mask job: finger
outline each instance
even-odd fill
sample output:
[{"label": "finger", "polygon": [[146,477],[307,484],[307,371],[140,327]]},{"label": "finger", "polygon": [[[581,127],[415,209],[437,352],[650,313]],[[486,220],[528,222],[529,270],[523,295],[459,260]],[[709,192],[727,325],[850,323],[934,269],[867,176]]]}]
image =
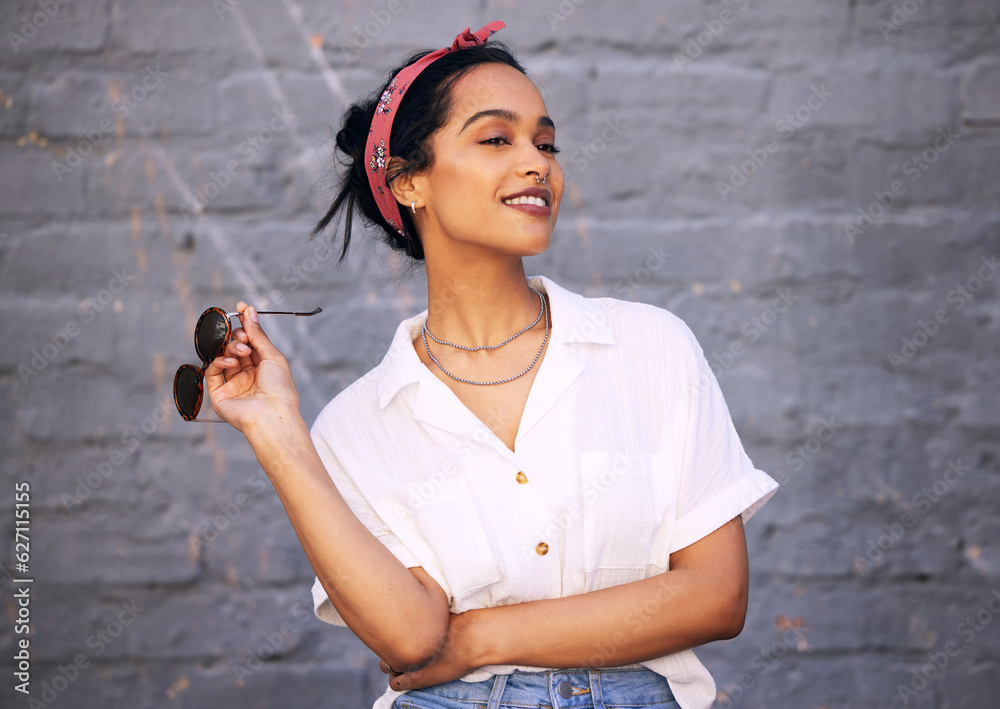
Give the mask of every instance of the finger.
[{"label": "finger", "polygon": [[216,357],[208,366],[205,371],[205,384],[210,392],[222,386],[226,383],[225,373],[232,375],[234,370],[240,367],[240,363],[237,359],[229,357]]},{"label": "finger", "polygon": [[269,359],[283,360],[284,358],[280,351],[272,344],[257,321],[257,315],[254,307],[248,306],[241,311],[240,319],[248,339],[249,346],[253,347],[254,353],[260,357],[254,359],[255,363],[259,363],[260,359]]},{"label": "finger", "polygon": [[[231,330],[231,339],[238,339],[247,345],[248,341],[248,338],[242,324],[242,318],[239,318],[237,322],[238,324]],[[237,305],[237,313],[242,314],[248,306],[241,300]]]},{"label": "finger", "polygon": [[248,356],[251,351],[251,347],[245,342],[238,338],[232,338],[227,344],[221,356],[234,357],[241,357]]},{"label": "finger", "polygon": [[241,300],[237,307],[240,314],[239,322],[241,323],[233,332],[235,337],[239,338],[240,341],[250,347],[251,351],[249,355],[251,364],[255,366],[259,364],[262,358],[260,353],[254,348],[250,341],[250,337],[242,325],[244,318],[249,322],[250,315],[247,311],[249,307]]},{"label": "finger", "polygon": [[[235,330],[234,328],[232,338],[249,346],[249,337],[241,326],[237,328]],[[261,358],[259,354],[251,348],[249,355],[251,364],[255,365],[259,364]]]},{"label": "finger", "polygon": [[235,339],[230,341],[225,350],[224,356],[231,358],[235,358],[239,359],[241,366],[245,369],[254,365],[251,355],[252,351],[251,347]]},{"label": "finger", "polygon": [[400,676],[403,672],[398,672],[389,666],[384,660],[380,660],[379,667],[382,672],[386,674],[390,675],[394,677]]}]

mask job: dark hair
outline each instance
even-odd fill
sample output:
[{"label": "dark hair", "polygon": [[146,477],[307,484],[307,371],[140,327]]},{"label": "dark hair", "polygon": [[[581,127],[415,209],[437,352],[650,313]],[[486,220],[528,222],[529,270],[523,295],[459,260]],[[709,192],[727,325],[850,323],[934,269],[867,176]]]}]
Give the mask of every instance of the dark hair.
[{"label": "dark hair", "polygon": [[[497,41],[447,53],[424,69],[413,82],[397,108],[390,135],[392,162],[386,176],[389,184],[400,176],[418,173],[430,167],[433,159],[429,145],[430,137],[446,123],[451,104],[451,90],[456,82],[475,68],[484,64],[504,64],[527,74],[509,48]],[[313,230],[312,236],[320,234],[336,218],[343,222],[344,234],[339,263],[345,258],[350,244],[352,222],[357,207],[369,225],[379,227],[383,241],[392,248],[405,253],[418,261],[424,258],[423,250],[408,209],[400,209],[404,229],[413,239],[402,237],[384,219],[371,192],[367,172],[366,145],[372,120],[380,97],[392,79],[403,69],[430,52],[422,51],[409,56],[405,62],[391,72],[380,89],[352,106],[345,112],[341,129],[336,136],[336,150],[341,154],[338,161],[344,168],[339,189],[329,209]]]}]

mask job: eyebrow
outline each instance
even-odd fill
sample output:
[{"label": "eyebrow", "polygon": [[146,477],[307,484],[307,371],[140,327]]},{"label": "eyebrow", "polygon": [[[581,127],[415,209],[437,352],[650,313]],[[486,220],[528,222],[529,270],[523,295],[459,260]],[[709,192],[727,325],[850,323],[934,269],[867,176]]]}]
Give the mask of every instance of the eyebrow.
[{"label": "eyebrow", "polygon": [[[464,124],[459,133],[460,134],[477,121],[488,118],[498,118],[510,123],[516,123],[520,122],[520,116],[515,112],[508,109],[487,109],[473,114]],[[537,126],[540,128],[548,128],[555,129],[555,125],[552,119],[546,115],[538,117]]]}]

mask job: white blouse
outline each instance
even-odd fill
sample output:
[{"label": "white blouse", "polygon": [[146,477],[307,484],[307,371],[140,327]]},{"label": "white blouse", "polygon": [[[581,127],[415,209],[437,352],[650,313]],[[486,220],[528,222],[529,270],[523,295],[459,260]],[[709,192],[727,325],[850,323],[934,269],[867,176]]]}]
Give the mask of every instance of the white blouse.
[{"label": "white blouse", "polygon": [[[312,427],[312,438],[336,486],[359,519],[407,568],[421,566],[449,596],[451,612],[569,596],[643,579],[668,570],[670,554],[698,541],[741,513],[745,522],[776,491],[777,483],[752,465],[740,442],[718,384],[692,332],[678,317],[654,306],[611,299],[581,297],[540,276],[528,282],[548,295],[552,317],[550,340],[527,399],[512,451],[459,401],[452,391],[421,363],[413,346],[426,312],[400,323],[384,361],[328,403]],[[715,699],[715,682],[691,650],[640,663],[667,678],[682,709],[708,708]],[[316,615],[326,622],[345,625],[317,579],[313,587]],[[461,679],[478,682],[499,673],[553,669],[488,665]],[[373,709],[386,709],[401,693],[389,688]],[[636,628],[643,621],[641,609],[633,620]]]}]

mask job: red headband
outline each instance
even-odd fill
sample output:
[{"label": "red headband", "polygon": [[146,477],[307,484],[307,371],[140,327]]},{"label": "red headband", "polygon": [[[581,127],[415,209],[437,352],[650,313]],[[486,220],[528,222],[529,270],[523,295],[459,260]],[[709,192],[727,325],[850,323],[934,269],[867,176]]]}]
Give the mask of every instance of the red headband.
[{"label": "red headband", "polygon": [[[393,101],[401,101],[409,86],[426,67],[450,51],[483,44],[497,31],[505,27],[505,22],[494,21],[474,33],[468,28],[456,37],[453,45],[433,52],[401,70],[391,81],[381,96],[372,121],[367,152],[370,156],[368,178],[372,192],[383,218],[404,238],[411,238],[405,231],[401,217],[399,205],[388,186],[385,168],[390,158],[390,135],[395,114],[392,109]],[[396,88],[397,84],[401,84],[401,88]]]}]

